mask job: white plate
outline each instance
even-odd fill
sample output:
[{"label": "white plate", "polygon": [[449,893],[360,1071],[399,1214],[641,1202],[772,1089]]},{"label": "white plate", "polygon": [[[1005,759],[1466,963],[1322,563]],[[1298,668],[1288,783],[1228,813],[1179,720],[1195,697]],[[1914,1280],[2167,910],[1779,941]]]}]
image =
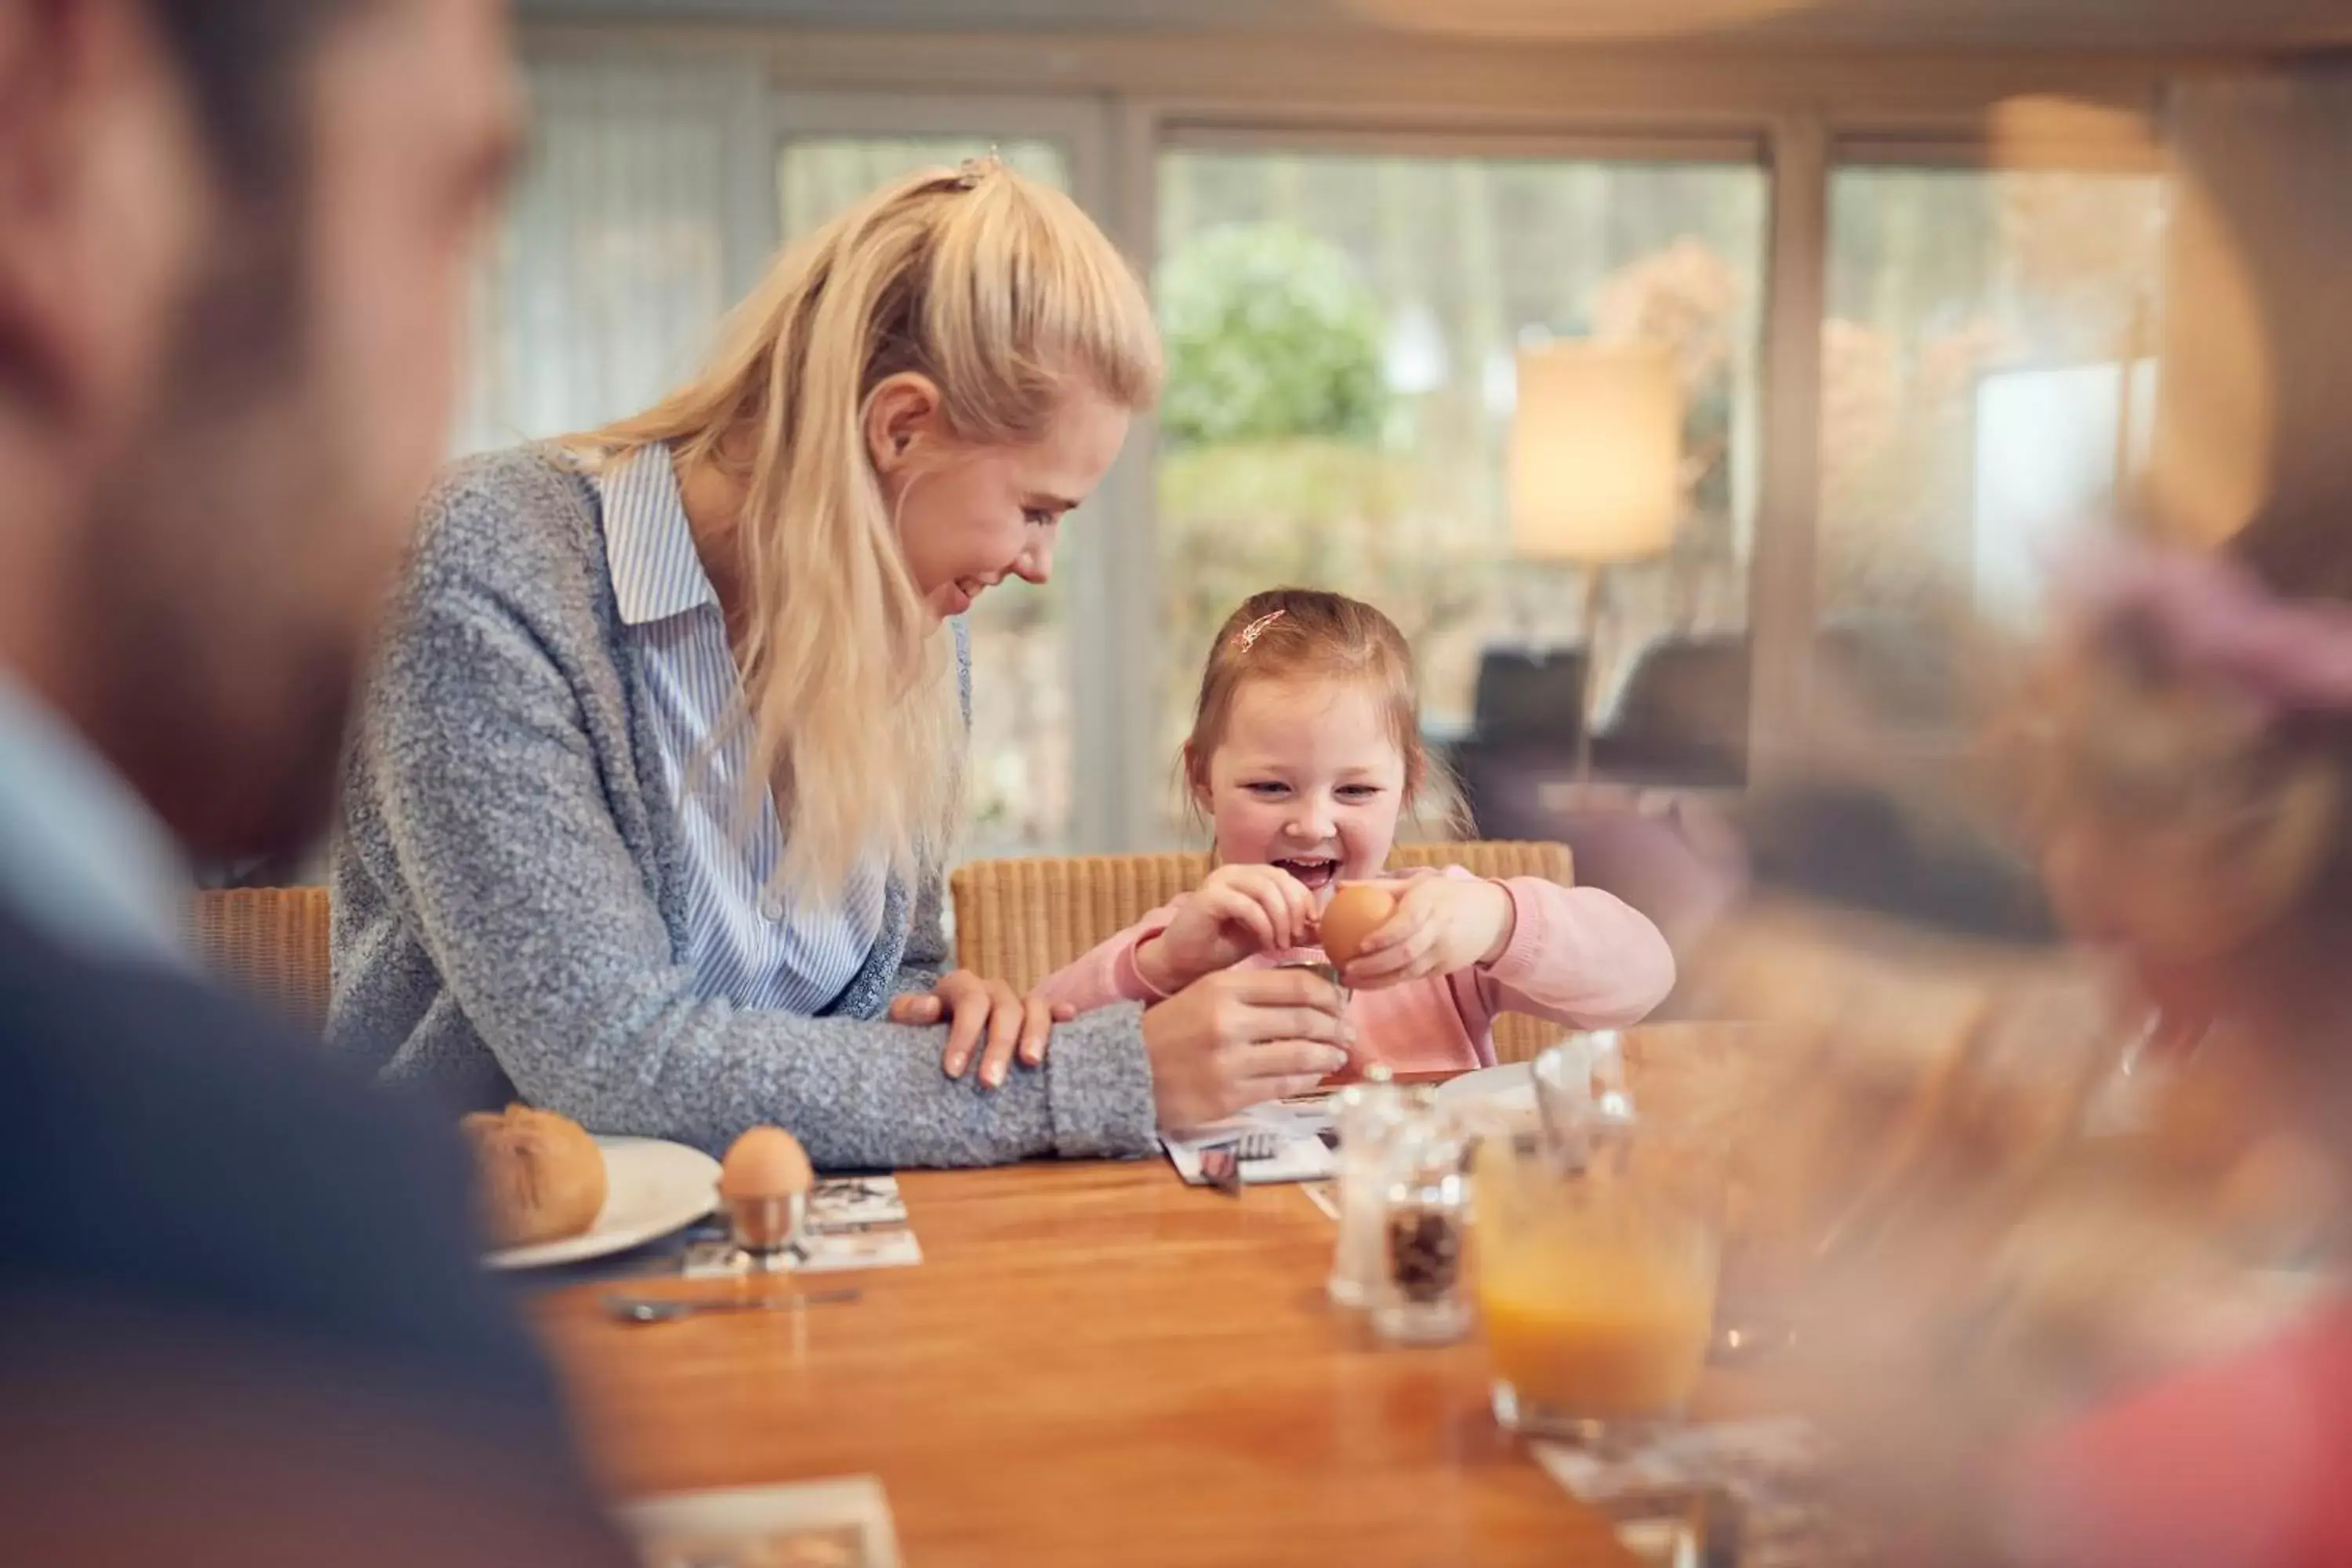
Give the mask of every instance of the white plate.
[{"label": "white plate", "polygon": [[1537,1111],[1531,1063],[1517,1062],[1481,1069],[1450,1079],[1436,1089],[1434,1099],[1441,1104],[1462,1108],[1475,1103],[1489,1107],[1511,1117],[1535,1118]]},{"label": "white plate", "polygon": [[594,1140],[604,1155],[609,1194],[594,1225],[581,1234],[547,1242],[490,1252],[484,1260],[493,1269],[519,1269],[580,1261],[630,1249],[699,1220],[715,1208],[719,1163],[698,1149],[648,1138],[599,1136]]}]

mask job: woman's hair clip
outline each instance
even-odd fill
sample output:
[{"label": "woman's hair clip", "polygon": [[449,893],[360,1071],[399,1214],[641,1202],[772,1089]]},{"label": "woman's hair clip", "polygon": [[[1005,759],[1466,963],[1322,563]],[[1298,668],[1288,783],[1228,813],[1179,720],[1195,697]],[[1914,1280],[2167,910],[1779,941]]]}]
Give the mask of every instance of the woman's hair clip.
[{"label": "woman's hair clip", "polygon": [[1233,646],[1239,652],[1246,653],[1252,648],[1266,628],[1284,616],[1285,611],[1278,608],[1250,623],[1233,637]]},{"label": "woman's hair clip", "polygon": [[974,189],[988,176],[1002,170],[1003,166],[996,148],[992,147],[987,154],[965,159],[960,164],[953,183],[957,189],[967,192]]}]

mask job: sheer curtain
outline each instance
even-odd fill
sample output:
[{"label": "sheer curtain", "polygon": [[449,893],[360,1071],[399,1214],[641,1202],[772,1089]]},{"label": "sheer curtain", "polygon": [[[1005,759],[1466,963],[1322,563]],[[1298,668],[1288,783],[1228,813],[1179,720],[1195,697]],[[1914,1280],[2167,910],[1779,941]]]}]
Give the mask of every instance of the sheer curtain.
[{"label": "sheer curtain", "polygon": [[[645,406],[691,370],[708,345],[719,317],[756,275],[777,234],[774,146],[760,71],[721,62],[553,62],[529,66],[530,154],[499,231],[476,269],[466,369],[451,452],[459,456],[579,429]],[[287,859],[197,867],[195,881],[206,887],[323,882],[327,874],[322,846]]]},{"label": "sheer curtain", "polygon": [[531,147],[526,168],[495,242],[478,268],[467,384],[452,448],[460,455],[582,428],[646,405],[695,367],[721,314],[757,270],[776,230],[772,153],[759,73],[724,64],[598,62],[541,62],[530,68]]}]

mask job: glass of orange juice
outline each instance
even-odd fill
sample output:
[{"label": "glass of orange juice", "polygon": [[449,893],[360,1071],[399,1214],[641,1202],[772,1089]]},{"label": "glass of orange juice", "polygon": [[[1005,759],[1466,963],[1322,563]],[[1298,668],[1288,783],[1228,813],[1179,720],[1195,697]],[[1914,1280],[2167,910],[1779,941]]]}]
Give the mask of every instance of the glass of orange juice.
[{"label": "glass of orange juice", "polygon": [[1621,1093],[1594,1103],[1561,1088],[1580,1078],[1590,1047],[1574,1040],[1537,1066],[1543,1129],[1482,1140],[1474,1165],[1475,1286],[1492,1360],[1494,1408],[1503,1426],[1533,1435],[1591,1439],[1614,1426],[1679,1419],[1704,1369],[1711,1337],[1720,1251],[1720,1171],[1706,1153],[1643,1121]]}]

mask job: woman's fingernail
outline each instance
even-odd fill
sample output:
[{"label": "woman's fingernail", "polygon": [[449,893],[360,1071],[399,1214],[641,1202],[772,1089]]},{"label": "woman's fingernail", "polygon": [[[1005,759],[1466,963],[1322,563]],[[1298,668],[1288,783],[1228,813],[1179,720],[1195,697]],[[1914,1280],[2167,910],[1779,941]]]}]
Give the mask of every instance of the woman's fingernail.
[{"label": "woman's fingernail", "polygon": [[1347,1066],[1350,1058],[1349,1054],[1342,1050],[1332,1050],[1326,1053],[1325,1060],[1327,1072],[1338,1071]]},{"label": "woman's fingernail", "polygon": [[1001,1064],[992,1063],[984,1070],[983,1077],[989,1088],[1001,1087],[1004,1078],[1004,1068]]}]

